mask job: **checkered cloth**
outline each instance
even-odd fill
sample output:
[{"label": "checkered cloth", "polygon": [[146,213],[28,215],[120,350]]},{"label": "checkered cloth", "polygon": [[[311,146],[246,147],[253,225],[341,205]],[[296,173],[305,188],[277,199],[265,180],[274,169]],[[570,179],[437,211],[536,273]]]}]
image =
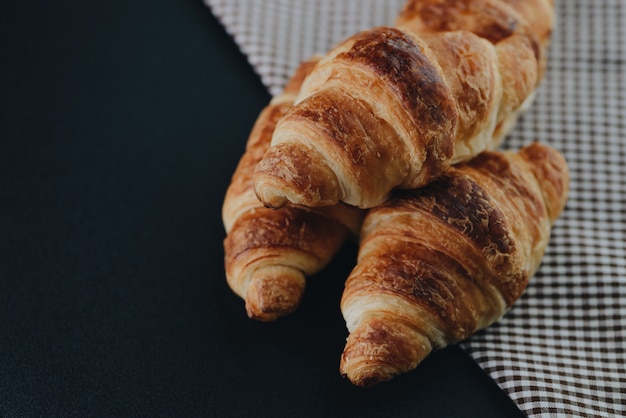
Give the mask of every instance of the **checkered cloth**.
[{"label": "checkered cloth", "polygon": [[[550,144],[566,155],[571,171],[571,191],[567,207],[556,225],[542,265],[524,295],[500,322],[463,343],[463,347],[528,416],[588,416],[611,417],[626,415],[626,370],[624,353],[626,330],[626,84],[626,3],[622,0],[557,0],[557,25],[550,52],[548,72],[538,91],[533,107],[522,118],[505,143],[504,148],[517,149],[535,140]],[[327,51],[333,44],[363,29],[392,23],[405,0],[205,0],[246,55],[271,94],[278,94],[298,63],[316,53]]]}]

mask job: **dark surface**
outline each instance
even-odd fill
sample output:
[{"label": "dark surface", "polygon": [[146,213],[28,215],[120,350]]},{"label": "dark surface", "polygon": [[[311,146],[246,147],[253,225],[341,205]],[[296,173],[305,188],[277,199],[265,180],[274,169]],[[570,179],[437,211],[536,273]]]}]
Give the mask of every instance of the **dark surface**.
[{"label": "dark surface", "polygon": [[339,376],[338,364],[346,333],[338,306],[343,281],[352,264],[356,249],[349,245],[323,273],[311,280],[302,307],[295,315],[269,325],[246,319],[243,304],[226,286],[223,270],[221,201],[255,117],[270,97],[228,36],[200,0],[157,0],[150,2],[3,2],[0,6],[0,370],[0,417],[46,416],[341,416],[500,417],[518,414],[512,403],[460,348],[454,347],[432,355],[413,373],[369,390],[357,389]]}]

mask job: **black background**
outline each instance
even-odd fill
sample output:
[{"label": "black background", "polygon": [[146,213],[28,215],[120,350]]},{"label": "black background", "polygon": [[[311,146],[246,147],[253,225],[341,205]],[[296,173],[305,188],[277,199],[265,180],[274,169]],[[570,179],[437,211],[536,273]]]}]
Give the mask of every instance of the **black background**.
[{"label": "black background", "polygon": [[201,1],[175,0],[87,2],[69,1],[0,3],[0,416],[278,416],[502,417],[520,414],[513,404],[462,350],[455,346],[432,355],[414,372],[368,390],[356,388],[338,374],[339,357],[347,334],[338,306],[342,285],[357,251],[349,244],[326,270],[310,280],[300,311],[271,325],[247,319],[242,301],[226,286],[223,269],[221,202],[254,120],[270,97],[236,46]]}]

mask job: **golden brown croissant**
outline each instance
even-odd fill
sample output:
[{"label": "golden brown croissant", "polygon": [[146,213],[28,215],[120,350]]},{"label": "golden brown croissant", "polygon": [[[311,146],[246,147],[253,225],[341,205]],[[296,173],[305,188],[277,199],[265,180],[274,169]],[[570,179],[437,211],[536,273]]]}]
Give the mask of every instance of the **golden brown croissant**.
[{"label": "golden brown croissant", "polygon": [[253,186],[253,175],[255,167],[267,149],[276,123],[292,103],[304,77],[313,65],[314,60],[302,64],[288,84],[282,94],[275,97],[259,116],[250,134],[245,151],[237,167],[225,196],[222,209],[222,216],[227,235],[224,241],[225,267],[228,284],[234,292],[245,300],[247,313],[252,318],[269,321],[290,313],[297,308],[304,290],[305,276],[316,273],[326,265],[351,233],[357,236],[362,218],[360,209],[341,204],[327,208],[311,209],[289,205],[279,210],[267,209],[256,197]]},{"label": "golden brown croissant", "polygon": [[449,165],[469,159],[485,149],[495,148],[513,125],[519,112],[524,109],[539,82],[545,66],[545,54],[553,21],[553,6],[551,0],[408,0],[394,27],[380,27],[359,33],[341,43],[324,56],[307,77],[294,105],[277,125],[270,148],[257,167],[255,185],[257,196],[269,207],[280,207],[288,202],[309,206],[331,205],[341,201],[364,208],[376,206],[384,201],[393,188],[411,189],[423,186],[442,173]]},{"label": "golden brown croissant", "polygon": [[564,159],[555,149],[535,143],[517,153],[485,152],[470,161],[448,169],[443,176],[421,189],[408,191],[396,191],[388,202],[369,211],[364,221],[357,264],[347,280],[341,303],[341,309],[350,332],[341,360],[340,371],[356,385],[368,386],[414,369],[431,351],[460,341],[499,319],[523,293],[530,278],[538,268],[548,242],[552,224],[564,208],[569,184],[568,170]]}]

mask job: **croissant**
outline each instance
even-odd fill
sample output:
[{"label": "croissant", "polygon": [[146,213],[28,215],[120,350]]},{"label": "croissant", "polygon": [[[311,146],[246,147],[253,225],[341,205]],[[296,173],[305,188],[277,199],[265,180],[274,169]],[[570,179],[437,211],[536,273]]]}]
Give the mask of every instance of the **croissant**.
[{"label": "croissant", "polygon": [[277,208],[289,202],[313,207],[335,204],[340,201],[363,208],[370,208],[382,203],[394,188],[412,189],[423,186],[444,172],[448,166],[467,160],[484,150],[496,148],[530,102],[543,73],[553,20],[553,3],[548,0],[408,0],[393,27],[379,27],[356,34],[333,48],[315,66],[306,78],[293,106],[277,124],[269,149],[256,168],[255,190],[260,200],[267,206]]},{"label": "croissant", "polygon": [[341,358],[340,372],[356,385],[368,386],[412,370],[432,351],[463,340],[498,320],[523,293],[530,278],[538,269],[550,236],[551,227],[564,208],[569,184],[568,168],[562,155],[552,148],[535,143],[517,153],[486,151],[470,161],[448,169],[440,178],[419,190],[395,191],[386,203],[369,211],[364,221],[357,264],[347,279],[341,301],[341,310],[350,333]]},{"label": "croissant", "polygon": [[239,162],[226,193],[222,208],[222,218],[227,235],[224,241],[224,256],[227,282],[233,291],[245,300],[246,313],[252,318],[264,321],[271,321],[295,311],[300,302],[305,288],[305,275],[311,275],[319,271],[327,264],[349,236],[357,236],[363,216],[359,209],[342,204],[318,209],[313,209],[289,205],[279,210],[267,209],[256,197],[253,186],[253,175],[255,167],[269,146],[272,133],[277,122],[293,102],[303,80],[315,61],[311,59],[300,66],[281,94],[273,98],[260,114],[249,136],[245,152]]}]

